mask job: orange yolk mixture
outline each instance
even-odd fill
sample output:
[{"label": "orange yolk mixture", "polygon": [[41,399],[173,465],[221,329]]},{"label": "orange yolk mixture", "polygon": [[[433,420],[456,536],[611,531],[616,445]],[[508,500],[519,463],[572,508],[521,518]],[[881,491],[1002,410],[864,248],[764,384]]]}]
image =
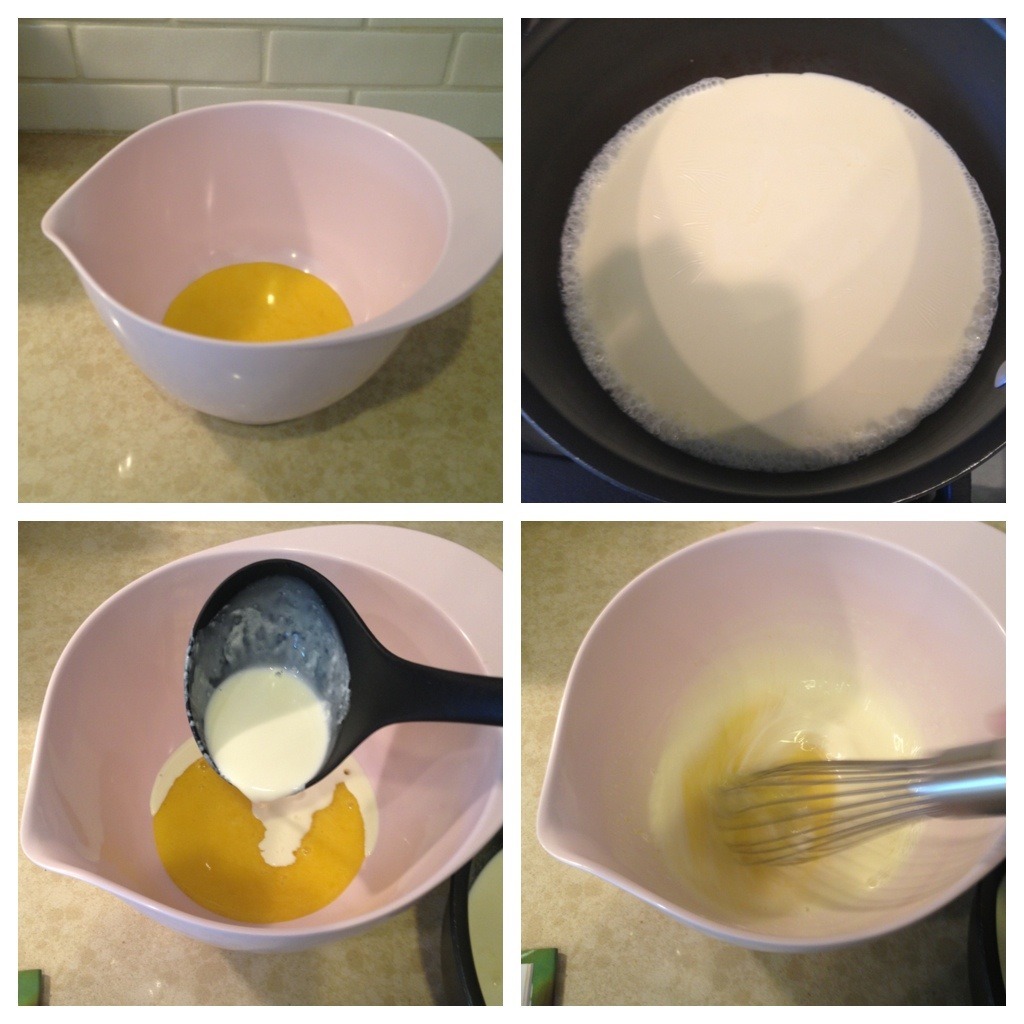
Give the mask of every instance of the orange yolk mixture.
[{"label": "orange yolk mixture", "polygon": [[201,906],[236,921],[251,923],[287,921],[313,913],[332,902],[347,887],[358,872],[365,857],[365,829],[359,804],[347,787],[339,782],[329,805],[313,815],[312,824],[295,853],[295,862],[284,866],[270,866],[259,850],[265,827],[253,814],[252,803],[201,759],[191,764],[174,782],[154,817],[154,836],[162,863],[176,885]]},{"label": "orange yolk mixture", "polygon": [[163,319],[165,325],[185,332],[224,340],[248,342],[268,342],[294,340],[340,331],[352,326],[353,320],[343,300],[328,284],[312,274],[287,265],[269,262],[253,262],[229,265],[205,274],[186,287],[171,303]]}]

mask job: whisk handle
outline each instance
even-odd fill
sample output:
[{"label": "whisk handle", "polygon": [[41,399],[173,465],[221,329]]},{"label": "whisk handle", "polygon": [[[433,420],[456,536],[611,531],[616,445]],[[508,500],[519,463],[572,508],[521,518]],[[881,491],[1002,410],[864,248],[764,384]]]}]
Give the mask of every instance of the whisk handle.
[{"label": "whisk handle", "polygon": [[925,779],[914,788],[919,794],[928,798],[931,803],[928,813],[933,816],[951,816],[960,817],[1006,815],[1005,739],[948,751],[934,759]]}]

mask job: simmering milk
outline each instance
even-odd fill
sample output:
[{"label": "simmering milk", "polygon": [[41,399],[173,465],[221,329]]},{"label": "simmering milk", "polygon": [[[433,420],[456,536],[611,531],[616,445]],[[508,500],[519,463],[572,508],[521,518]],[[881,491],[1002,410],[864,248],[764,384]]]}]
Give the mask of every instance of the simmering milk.
[{"label": "simmering milk", "polygon": [[711,462],[747,469],[808,470],[847,462],[888,445],[949,399],[977,362],[995,317],[1000,271],[998,239],[980,190],[950,146],[914,112],[867,86],[820,74],[768,74],[704,81],[653,106],[624,128],[596,158],[577,190],[563,234],[562,287],[571,332],[589,368],[624,411],[664,441]]}]

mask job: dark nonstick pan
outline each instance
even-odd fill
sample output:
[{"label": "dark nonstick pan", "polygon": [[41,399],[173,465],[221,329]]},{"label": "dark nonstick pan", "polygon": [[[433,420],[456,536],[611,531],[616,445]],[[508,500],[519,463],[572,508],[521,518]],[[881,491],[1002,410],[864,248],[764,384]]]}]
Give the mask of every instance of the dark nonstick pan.
[{"label": "dark nonstick pan", "polygon": [[558,283],[561,232],[575,187],[594,156],[621,127],[658,100],[700,79],[770,72],[820,71],[869,85],[909,106],[943,135],[980,185],[996,226],[1005,267],[1005,28],[994,20],[594,19],[524,23],[522,83],[522,407],[526,419],[578,462],[637,495],[671,501],[902,501],[925,495],[978,465],[1005,445],[1005,391],[993,385],[1005,355],[1004,286],[989,342],[971,376],[946,404],[890,447],[846,465],[802,473],[768,473],[728,469],[691,457],[649,435],[619,410],[586,369],[566,326]]}]

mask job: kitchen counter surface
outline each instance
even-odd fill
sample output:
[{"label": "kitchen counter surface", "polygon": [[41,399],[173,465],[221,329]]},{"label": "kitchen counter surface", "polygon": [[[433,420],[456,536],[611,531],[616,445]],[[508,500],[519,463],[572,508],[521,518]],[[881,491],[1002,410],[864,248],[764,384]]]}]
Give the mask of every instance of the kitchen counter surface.
[{"label": "kitchen counter surface", "polygon": [[125,135],[21,133],[19,149],[19,498],[23,501],[205,501],[501,501],[502,277],[500,265],[468,299],[434,320],[413,329],[383,369],[349,397],[320,412],[285,424],[258,427],[233,424],[192,410],[158,390],[129,359],[94,310],[68,261],[40,232],[40,219],[51,204]]},{"label": "kitchen counter surface", "polygon": [[648,904],[583,871],[559,862],[543,850],[535,836],[538,802],[565,683],[577,649],[596,617],[621,588],[657,561],[688,545],[739,523],[524,523],[522,553],[522,946],[559,948],[557,1002],[567,1005],[828,1004],[968,1004],[967,933],[971,896],[969,892],[929,917],[894,934],[839,951],[798,955],[756,952],[721,942],[677,923]]},{"label": "kitchen counter surface", "polygon": [[[155,923],[112,895],[80,881],[43,871],[19,852],[18,903],[18,969],[41,968],[46,976],[46,1000],[54,1005],[241,1004],[255,1005],[352,1004],[431,1004],[444,1002],[440,963],[441,929],[449,885],[438,886],[406,911],[359,936],[298,953],[264,954],[228,951],[208,946]],[[77,627],[102,601],[139,576],[174,559],[228,541],[308,524],[280,523],[22,523],[19,536],[19,822],[44,691],[57,658]],[[502,528],[500,523],[397,523],[453,540],[501,566]]]}]

